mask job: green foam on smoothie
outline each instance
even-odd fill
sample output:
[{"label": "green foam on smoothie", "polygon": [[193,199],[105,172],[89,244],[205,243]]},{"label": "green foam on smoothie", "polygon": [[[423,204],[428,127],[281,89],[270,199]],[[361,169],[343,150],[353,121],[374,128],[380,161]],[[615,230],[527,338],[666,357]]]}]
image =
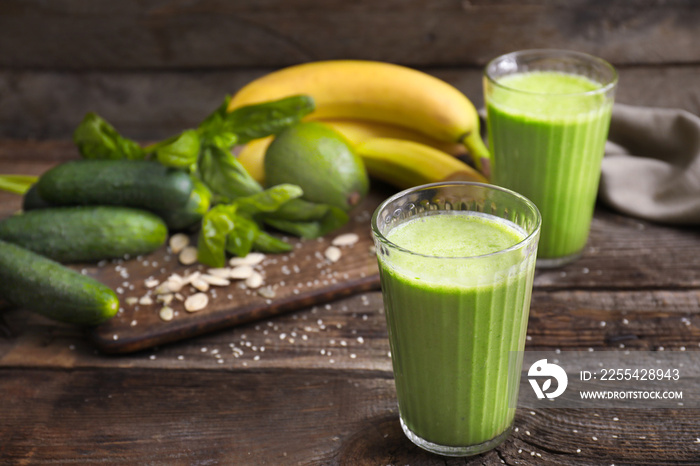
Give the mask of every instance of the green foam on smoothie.
[{"label": "green foam on smoothie", "polygon": [[489,219],[483,215],[471,214],[467,215],[455,214],[447,214],[443,212],[438,215],[428,215],[414,218],[393,228],[386,236],[393,243],[412,252],[425,255],[441,257],[469,257],[490,254],[511,247],[522,240],[522,235],[494,218]]},{"label": "green foam on smoothie", "polygon": [[[557,117],[567,117],[574,118],[593,109],[598,110],[605,97],[602,92],[597,98],[592,99],[590,94],[603,89],[601,84],[586,77],[567,73],[552,71],[535,71],[524,73],[518,73],[498,78],[498,84],[503,87],[495,86],[493,90],[492,101],[505,108],[513,108],[522,114],[527,114],[534,117],[541,116],[548,118]],[[551,100],[552,95],[557,95],[559,99]]]},{"label": "green foam on smoothie", "polygon": [[505,254],[501,257],[492,254],[507,249],[521,242],[525,237],[524,232],[513,223],[491,215],[473,212],[447,212],[443,211],[413,218],[392,228],[385,236],[392,243],[412,253],[397,253],[390,259],[391,269],[408,279],[439,287],[462,286],[475,286],[494,283],[494,271],[506,268],[518,261],[520,256],[516,254]]}]

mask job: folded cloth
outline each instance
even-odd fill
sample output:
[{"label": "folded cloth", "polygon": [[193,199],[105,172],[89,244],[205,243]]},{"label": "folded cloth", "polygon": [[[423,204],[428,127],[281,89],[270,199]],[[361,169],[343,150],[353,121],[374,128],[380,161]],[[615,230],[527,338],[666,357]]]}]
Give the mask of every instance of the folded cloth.
[{"label": "folded cloth", "polygon": [[606,152],[603,162],[599,193],[599,199],[620,212],[651,221],[681,225],[700,225],[700,118],[684,110],[653,108],[614,104]]}]

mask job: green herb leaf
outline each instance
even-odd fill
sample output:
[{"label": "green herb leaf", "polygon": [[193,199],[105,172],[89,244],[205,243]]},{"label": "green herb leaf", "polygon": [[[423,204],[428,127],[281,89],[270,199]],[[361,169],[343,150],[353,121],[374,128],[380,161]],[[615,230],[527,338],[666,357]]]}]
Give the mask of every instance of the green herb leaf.
[{"label": "green herb leaf", "polygon": [[320,220],[312,221],[294,221],[286,220],[270,217],[265,217],[264,222],[273,227],[279,230],[305,238],[317,238],[325,235],[341,227],[347,223],[349,219],[348,214],[340,208],[329,206],[328,212]]},{"label": "green herb leaf", "polygon": [[24,195],[38,180],[38,176],[26,175],[0,175],[0,190],[7,191],[15,194]]},{"label": "green herb leaf", "polygon": [[326,216],[331,206],[326,204],[322,204],[311,202],[300,198],[291,200],[283,205],[277,210],[274,213],[274,218],[278,219],[294,221],[310,221],[319,220]]},{"label": "green herb leaf", "polygon": [[242,196],[246,196],[264,191],[262,186],[254,180],[236,158],[233,154],[215,145],[206,145],[200,155],[198,166],[198,173],[200,178],[209,188],[212,192],[221,196],[226,200],[231,200]]},{"label": "green herb leaf", "polygon": [[226,241],[226,251],[236,256],[244,257],[251,251],[255,239],[260,232],[258,225],[250,219],[241,215],[236,215],[234,222],[234,228],[228,235]]},{"label": "green herb leaf", "polygon": [[259,230],[258,234],[255,238],[253,244],[253,249],[266,253],[282,253],[291,251],[293,249],[292,245],[261,230]]},{"label": "green herb leaf", "polygon": [[185,169],[196,163],[198,159],[200,150],[200,141],[199,136],[196,130],[186,130],[175,138],[162,145],[157,146],[156,151],[156,157],[159,163],[169,167]]},{"label": "green herb leaf", "polygon": [[198,258],[199,262],[212,267],[223,267],[226,262],[226,257],[225,253],[228,234],[235,228],[234,220],[236,216],[234,207],[225,205],[218,205],[207,212],[204,216],[202,222],[202,227],[198,239]]},{"label": "green herb leaf", "polygon": [[266,213],[275,212],[291,200],[303,196],[303,190],[298,186],[290,184],[281,184],[267,189],[259,193],[235,199],[233,203],[237,206],[239,212],[252,216],[261,213]]},{"label": "green herb leaf", "polygon": [[132,140],[123,137],[105,120],[94,113],[88,113],[74,132],[73,139],[80,153],[84,158],[91,159],[145,159],[146,153],[139,144]]},{"label": "green herb leaf", "polygon": [[[308,95],[297,95],[277,100],[241,107],[229,113],[221,113],[222,105],[200,125],[200,130],[210,138],[212,134],[234,133],[238,137],[237,144],[244,144],[249,141],[278,133],[289,126],[299,122],[303,118],[314,110],[314,100]],[[228,108],[228,100],[224,103]]]}]

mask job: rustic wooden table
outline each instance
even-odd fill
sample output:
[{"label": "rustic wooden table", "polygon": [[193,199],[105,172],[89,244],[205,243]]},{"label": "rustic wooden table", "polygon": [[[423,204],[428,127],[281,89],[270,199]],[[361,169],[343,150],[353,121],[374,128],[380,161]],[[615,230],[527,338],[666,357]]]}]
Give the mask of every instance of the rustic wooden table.
[{"label": "rustic wooden table", "polygon": [[[410,444],[399,425],[381,295],[376,290],[132,354],[110,355],[97,351],[81,330],[22,311],[10,311],[0,315],[0,464],[325,464],[358,465],[497,464],[698,464],[700,460],[700,412],[695,409],[518,409],[515,422],[516,430],[498,449],[470,459],[448,459],[431,455]],[[597,208],[588,245],[581,260],[561,269],[537,272],[526,349],[618,351],[622,348],[658,351],[700,351],[700,234],[696,229],[659,226]],[[35,143],[7,141],[0,143],[0,173],[40,173],[61,160],[77,156],[68,143]],[[19,209],[19,197],[0,193],[0,218]]]}]

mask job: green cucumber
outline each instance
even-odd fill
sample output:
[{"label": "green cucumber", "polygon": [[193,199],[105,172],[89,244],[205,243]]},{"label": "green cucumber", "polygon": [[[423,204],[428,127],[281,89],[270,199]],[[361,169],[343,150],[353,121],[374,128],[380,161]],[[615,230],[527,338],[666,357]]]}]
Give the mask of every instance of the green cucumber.
[{"label": "green cucumber", "polygon": [[59,165],[46,172],[34,186],[25,193],[23,207],[25,211],[53,206],[80,205],[115,205],[139,208],[151,211],[162,218],[170,230],[176,231],[186,229],[197,225],[208,210],[211,202],[211,194],[207,187],[183,171],[168,168],[154,162],[126,160],[78,160]]},{"label": "green cucumber", "polygon": [[197,180],[193,179],[193,187],[188,201],[181,209],[161,211],[154,212],[164,220],[170,230],[178,231],[179,230],[184,230],[197,225],[200,223],[204,215],[210,208],[212,195],[210,191],[204,184]]},{"label": "green cucumber", "polygon": [[183,208],[189,200],[193,187],[193,181],[189,174],[183,171],[166,167],[156,162],[139,160],[75,160],[57,165],[42,175],[36,186],[42,199],[51,204],[68,206],[77,205],[113,205],[140,208],[154,212],[176,210]]},{"label": "green cucumber", "polygon": [[155,214],[142,210],[125,207],[107,206],[78,206],[76,207],[56,207],[29,211],[0,221],[0,239],[19,245],[59,262],[87,262],[149,253],[162,246],[166,241],[168,232],[165,223]]},{"label": "green cucumber", "polygon": [[44,200],[41,196],[38,191],[37,185],[35,183],[26,191],[23,197],[22,210],[26,211],[43,208],[47,208],[53,206]]},{"label": "green cucumber", "polygon": [[115,292],[105,285],[47,258],[16,245],[0,240],[0,296],[12,305],[33,311],[57,321],[81,325],[96,325],[109,319],[117,313],[119,308],[119,301]]}]

